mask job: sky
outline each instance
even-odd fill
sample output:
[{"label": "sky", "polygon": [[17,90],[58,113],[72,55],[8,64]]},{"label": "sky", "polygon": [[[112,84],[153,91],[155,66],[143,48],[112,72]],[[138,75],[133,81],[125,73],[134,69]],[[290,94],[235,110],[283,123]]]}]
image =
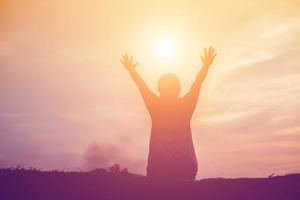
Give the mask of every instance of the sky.
[{"label": "sky", "polygon": [[[157,80],[164,73],[176,73],[180,79],[182,86],[182,96],[188,90],[201,66],[200,56],[204,48],[211,45],[216,49],[218,55],[202,87],[198,104],[191,123],[195,148],[198,159],[198,178],[221,177],[265,177],[273,173],[283,174],[300,172],[300,13],[300,0],[271,0],[253,1],[231,0],[196,1],[158,0],[147,1],[129,0],[104,0],[50,1],[28,0],[24,1],[8,0],[0,0],[0,167],[18,166],[33,167],[44,170],[62,169],[67,170],[89,170],[99,167],[107,167],[117,162],[131,172],[145,174],[151,125],[151,121],[138,90],[119,61],[124,51],[134,55],[139,64],[137,68],[153,91],[157,94]],[[167,54],[162,47],[167,46]]]}]

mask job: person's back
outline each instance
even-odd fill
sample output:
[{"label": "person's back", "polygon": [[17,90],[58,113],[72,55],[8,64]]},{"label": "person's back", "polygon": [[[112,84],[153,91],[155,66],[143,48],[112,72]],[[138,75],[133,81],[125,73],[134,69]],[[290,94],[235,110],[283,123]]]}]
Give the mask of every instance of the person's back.
[{"label": "person's back", "polygon": [[147,176],[151,178],[185,180],[194,180],[197,172],[197,161],[193,144],[190,123],[198,98],[202,82],[207,74],[209,67],[215,56],[213,49],[211,47],[208,52],[205,49],[205,55],[202,59],[204,66],[198,75],[193,85],[188,93],[183,97],[179,97],[180,91],[180,84],[178,78],[172,74],[167,74],[162,76],[159,81],[158,88],[160,95],[158,96],[151,92],[143,80],[135,70],[134,71],[136,64],[133,64],[132,58],[129,60],[127,55],[124,56],[122,62],[129,71],[132,77],[138,85],[147,108],[151,116],[152,123],[150,144],[147,171]]},{"label": "person's back", "polygon": [[151,114],[152,123],[150,145],[147,172],[147,176],[151,177],[193,180],[197,172],[197,162],[193,145],[190,124],[191,114],[184,109],[186,107],[183,99],[180,98],[172,102],[166,102],[158,100],[150,112]]},{"label": "person's back", "polygon": [[180,179],[193,180],[197,172],[197,162],[193,145],[190,124],[191,117],[194,109],[191,107],[192,103],[188,101],[188,97],[184,97],[182,98],[178,97],[180,90],[180,86],[179,81],[175,75],[171,74],[166,74],[161,77],[159,83],[158,88],[161,96],[151,99],[153,100],[146,105],[151,116],[152,123],[150,145],[147,172],[147,176],[157,178]]}]

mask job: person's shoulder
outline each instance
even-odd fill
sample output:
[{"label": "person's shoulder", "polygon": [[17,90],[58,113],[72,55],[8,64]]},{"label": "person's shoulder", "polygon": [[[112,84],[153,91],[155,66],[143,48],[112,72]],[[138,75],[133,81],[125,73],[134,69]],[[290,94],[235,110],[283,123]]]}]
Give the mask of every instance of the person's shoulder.
[{"label": "person's shoulder", "polygon": [[179,97],[178,100],[179,102],[183,102],[186,101],[187,97],[186,95]]},{"label": "person's shoulder", "polygon": [[184,104],[186,102],[186,98],[183,96],[184,97],[179,97],[177,101],[179,105],[180,104]]}]

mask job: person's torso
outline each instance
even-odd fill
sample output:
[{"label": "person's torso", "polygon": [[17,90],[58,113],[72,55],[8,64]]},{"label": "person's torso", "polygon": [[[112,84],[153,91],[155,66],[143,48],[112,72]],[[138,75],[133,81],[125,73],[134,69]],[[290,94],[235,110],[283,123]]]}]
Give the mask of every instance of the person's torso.
[{"label": "person's torso", "polygon": [[156,154],[160,154],[162,156],[176,156],[193,153],[193,146],[190,126],[191,114],[185,106],[183,100],[179,98],[175,101],[157,101],[151,111],[152,126],[151,133],[150,149],[150,153]]}]

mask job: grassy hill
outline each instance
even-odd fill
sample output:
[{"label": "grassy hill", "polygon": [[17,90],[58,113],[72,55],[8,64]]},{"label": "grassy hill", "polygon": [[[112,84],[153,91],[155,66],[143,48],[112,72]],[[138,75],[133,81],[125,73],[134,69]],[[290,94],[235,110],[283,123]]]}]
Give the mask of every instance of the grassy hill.
[{"label": "grassy hill", "polygon": [[0,200],[17,200],[21,199],[36,200],[75,200],[114,199],[134,199],[145,200],[149,199],[153,200],[164,199],[176,199],[188,200],[192,199],[213,200],[254,200],[258,199],[265,200],[300,200],[300,174],[294,174],[264,178],[249,178],[227,179],[220,178],[212,179],[206,179],[193,182],[158,181],[150,180],[143,176],[129,173],[125,170],[121,171],[114,169],[107,170],[103,169],[98,169],[88,172],[72,172],[50,171],[40,171],[33,169],[0,169]]}]

